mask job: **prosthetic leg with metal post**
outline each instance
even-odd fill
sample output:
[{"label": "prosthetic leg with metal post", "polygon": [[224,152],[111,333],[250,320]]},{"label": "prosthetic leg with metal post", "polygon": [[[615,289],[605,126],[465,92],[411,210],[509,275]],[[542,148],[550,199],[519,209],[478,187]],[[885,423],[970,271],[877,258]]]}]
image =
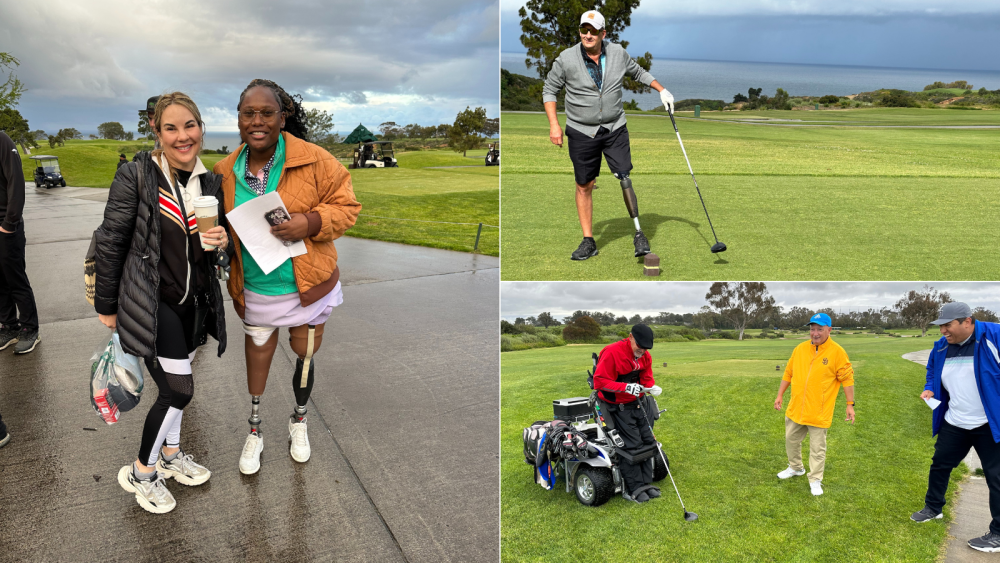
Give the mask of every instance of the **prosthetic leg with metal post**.
[{"label": "prosthetic leg with metal post", "polygon": [[259,410],[260,404],[260,398],[264,391],[271,362],[277,346],[278,335],[277,330],[245,325],[245,353],[247,369],[247,378],[248,390],[251,395],[251,413],[248,421],[250,428],[239,462],[240,472],[248,475],[256,473],[260,468],[260,456],[263,446],[263,440],[260,429],[261,419]]},{"label": "prosthetic leg with metal post", "polygon": [[306,406],[311,392],[314,380],[312,357],[321,345],[324,325],[304,325],[289,328],[291,349],[297,354],[296,367],[293,376],[293,391],[296,401],[296,406],[290,418],[289,423],[290,455],[297,462],[304,463],[310,458],[311,452],[307,434],[306,417],[307,410]]},{"label": "prosthetic leg with metal post", "polygon": [[634,237],[635,257],[640,257],[649,253],[650,249],[648,241],[642,231],[640,225],[638,217],[639,216],[637,200],[631,181],[627,173],[623,174],[615,173],[615,177],[619,179],[623,192],[623,196],[629,215],[633,220],[636,232]]}]

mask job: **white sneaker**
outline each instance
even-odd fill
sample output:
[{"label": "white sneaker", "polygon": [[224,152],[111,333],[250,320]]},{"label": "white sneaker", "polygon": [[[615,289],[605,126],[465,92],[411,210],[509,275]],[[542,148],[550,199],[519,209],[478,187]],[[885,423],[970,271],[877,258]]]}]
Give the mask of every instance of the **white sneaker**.
[{"label": "white sneaker", "polygon": [[301,422],[294,422],[294,418],[290,418],[289,423],[290,453],[291,457],[299,463],[303,463],[309,460],[311,452],[307,432],[306,419],[304,416]]},{"label": "white sneaker", "polygon": [[260,468],[260,456],[263,447],[262,438],[258,433],[251,432],[247,438],[239,460],[239,469],[241,473],[248,475],[256,473]]},{"label": "white sneaker", "polygon": [[166,487],[163,477],[157,471],[151,479],[145,480],[136,479],[133,472],[132,463],[120,468],[118,475],[118,481],[124,490],[134,494],[139,505],[150,513],[161,514],[169,512],[176,507],[176,502],[172,495]]},{"label": "white sneaker", "polygon": [[810,483],[810,487],[811,491],[814,496],[819,496],[823,495],[823,489],[820,481],[814,481]]},{"label": "white sneaker", "polygon": [[798,471],[794,470],[790,467],[789,467],[784,470],[778,473],[777,476],[780,479],[786,479],[790,478],[794,476],[800,476],[806,474],[804,469]]},{"label": "white sneaker", "polygon": [[156,465],[157,470],[162,473],[165,479],[174,478],[174,480],[184,485],[191,486],[199,485],[204,483],[211,477],[211,471],[205,467],[193,461],[192,456],[180,451],[178,456],[170,461],[165,461],[161,453]]}]

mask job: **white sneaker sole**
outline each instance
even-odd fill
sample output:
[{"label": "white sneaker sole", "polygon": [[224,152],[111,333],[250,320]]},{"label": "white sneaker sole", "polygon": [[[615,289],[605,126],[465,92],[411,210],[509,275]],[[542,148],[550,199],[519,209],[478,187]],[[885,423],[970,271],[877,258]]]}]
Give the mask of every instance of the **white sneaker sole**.
[{"label": "white sneaker sole", "polygon": [[128,478],[128,474],[131,470],[131,465],[126,465],[119,470],[118,477],[118,481],[122,488],[128,492],[133,493],[139,505],[148,512],[155,514],[163,514],[172,511],[176,506],[176,502],[168,507],[156,507],[149,503],[131,484]]},{"label": "white sneaker sole", "polygon": [[925,523],[938,519],[943,519],[943,513],[941,513],[936,516],[923,520],[915,520],[911,515],[911,520],[918,523]]},{"label": "white sneaker sole", "polygon": [[793,477],[805,475],[805,471],[804,471],[800,473],[795,473],[788,475],[783,475],[783,473],[776,474],[778,478],[783,480],[788,479]]},{"label": "white sneaker sole", "polygon": [[290,455],[294,461],[301,463],[305,463],[310,459],[311,455],[311,449],[307,444],[304,457],[300,455],[296,456],[296,451],[293,446],[292,439],[292,435],[293,423],[289,420],[289,451]]},{"label": "white sneaker sole", "polygon": [[1000,552],[1000,547],[992,548],[976,547],[970,544],[969,543],[969,547],[975,550],[982,552],[986,552],[991,553],[996,552]]},{"label": "white sneaker sole", "polygon": [[19,340],[18,338],[15,338],[10,341],[2,346],[0,346],[0,350],[3,350],[11,346],[16,344]]},{"label": "white sneaker sole", "polygon": [[156,469],[167,479],[172,478],[179,483],[186,486],[198,486],[208,481],[211,476],[211,472],[206,469],[206,474],[201,478],[192,478],[178,471],[171,470],[166,467],[162,460],[157,460]]},{"label": "white sneaker sole", "polygon": [[[257,473],[260,469],[261,466],[260,461],[260,457],[263,448],[262,443],[262,437],[260,443],[260,448],[255,457],[249,460],[241,456],[239,462],[239,471],[245,475],[251,475]],[[249,464],[244,462],[249,462]]]}]

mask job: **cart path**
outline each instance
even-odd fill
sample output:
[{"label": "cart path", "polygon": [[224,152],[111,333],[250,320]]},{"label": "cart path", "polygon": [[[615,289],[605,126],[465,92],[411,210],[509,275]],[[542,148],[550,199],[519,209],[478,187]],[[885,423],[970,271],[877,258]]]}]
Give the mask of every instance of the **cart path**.
[{"label": "cart path", "polygon": [[[960,487],[950,508],[953,516],[948,532],[949,536],[944,561],[948,563],[996,563],[997,559],[995,554],[984,553],[970,548],[966,542],[970,539],[981,536],[987,531],[992,518],[989,507],[989,491],[984,478],[971,475]],[[904,354],[902,358],[926,366],[931,349],[927,349]],[[964,461],[972,472],[982,467],[979,457],[973,448]],[[922,471],[928,471],[925,466]]]},{"label": "cart path", "polygon": [[[38,304],[41,344],[26,356],[0,355],[0,407],[13,439],[0,453],[0,507],[19,507],[0,511],[0,562],[28,553],[36,560],[140,560],[152,553],[169,553],[178,560],[383,561],[499,561],[498,443],[487,441],[478,448],[455,448],[454,443],[472,443],[497,430],[499,395],[495,320],[498,316],[499,258],[346,237],[337,241],[345,298],[328,323],[324,349],[315,357],[317,381],[308,406],[312,459],[306,464],[293,463],[287,452],[287,417],[295,402],[288,382],[296,359],[284,337],[272,365],[271,382],[261,404],[265,445],[260,473],[243,477],[236,467],[247,429],[249,402],[245,384],[242,326],[225,291],[228,352],[219,359],[213,342],[200,350],[195,360],[196,393],[185,413],[182,435],[185,450],[213,471],[212,480],[198,488],[168,484],[179,504],[171,514],[154,516],[144,512],[116,482],[116,471],[134,457],[146,411],[155,398],[156,385],[148,382],[142,404],[111,427],[98,420],[85,396],[89,357],[107,334],[83,298],[82,259],[104,210],[107,188],[26,189],[25,210],[27,270]],[[461,409],[483,402],[494,405],[471,418]]]}]

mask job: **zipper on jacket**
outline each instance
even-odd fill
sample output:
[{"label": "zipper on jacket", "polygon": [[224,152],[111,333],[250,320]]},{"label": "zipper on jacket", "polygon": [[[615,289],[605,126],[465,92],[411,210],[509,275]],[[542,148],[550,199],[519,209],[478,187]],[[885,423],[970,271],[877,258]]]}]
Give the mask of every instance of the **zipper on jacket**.
[{"label": "zipper on jacket", "polygon": [[187,213],[183,203],[183,196],[179,192],[176,179],[174,177],[172,185],[173,196],[177,199],[178,205],[181,211],[183,227],[185,238],[185,253],[186,273],[185,292],[182,298],[178,304],[183,304],[190,292],[190,285],[191,269],[189,251],[190,253],[190,236]]},{"label": "zipper on jacket", "polygon": [[804,410],[805,400],[805,388],[807,388],[809,378],[811,374],[812,368],[816,358],[819,354],[818,353],[819,345],[816,345],[815,348],[814,355],[810,362],[809,369],[806,375],[806,380],[804,386],[803,400],[800,406],[800,419],[801,421]]}]

